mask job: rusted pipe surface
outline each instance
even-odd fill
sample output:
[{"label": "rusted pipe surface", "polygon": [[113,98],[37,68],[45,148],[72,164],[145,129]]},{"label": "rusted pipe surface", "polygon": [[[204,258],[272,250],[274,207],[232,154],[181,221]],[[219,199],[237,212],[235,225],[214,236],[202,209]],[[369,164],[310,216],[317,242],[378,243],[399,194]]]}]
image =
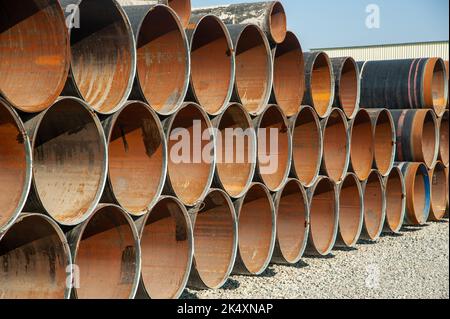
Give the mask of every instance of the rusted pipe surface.
[{"label": "rusted pipe surface", "polygon": [[331,58],[335,80],[335,92],[334,107],[338,107],[342,109],[346,115],[348,119],[353,119],[359,111],[360,105],[360,76],[358,66],[353,58],[349,57],[345,57],[341,58]]},{"label": "rusted pipe surface", "polygon": [[386,202],[386,221],[384,229],[387,232],[395,233],[399,233],[403,225],[405,217],[406,209],[406,188],[405,179],[402,172],[398,167],[394,167],[391,171],[389,175],[384,178],[384,182]]},{"label": "rusted pipe surface", "polygon": [[386,200],[382,175],[374,169],[366,181],[363,183],[364,201],[364,223],[363,230],[361,234],[361,239],[372,241],[377,241],[380,237],[382,233],[386,218]]}]

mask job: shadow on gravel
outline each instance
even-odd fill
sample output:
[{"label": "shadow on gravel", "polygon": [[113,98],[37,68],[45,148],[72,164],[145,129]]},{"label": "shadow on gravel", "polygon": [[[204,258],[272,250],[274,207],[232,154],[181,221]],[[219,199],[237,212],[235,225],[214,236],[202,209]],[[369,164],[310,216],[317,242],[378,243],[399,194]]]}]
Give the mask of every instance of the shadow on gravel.
[{"label": "shadow on gravel", "polygon": [[270,265],[259,277],[263,277],[268,278],[275,277],[277,273],[275,271]]},{"label": "shadow on gravel", "polygon": [[420,226],[404,226],[401,230],[401,232],[409,233],[413,232],[417,232],[422,230],[429,226],[427,223],[426,225]]},{"label": "shadow on gravel", "polygon": [[294,264],[288,264],[278,263],[274,263],[274,265],[276,265],[280,267],[295,268],[300,269],[304,268],[309,267],[309,264],[308,264],[302,260],[301,259],[298,263]]},{"label": "shadow on gravel", "polygon": [[380,243],[377,241],[368,240],[360,239],[358,242],[359,245],[376,245]]},{"label": "shadow on gravel", "polygon": [[335,247],[334,249],[335,251],[346,252],[353,252],[358,250],[357,248],[353,247]]},{"label": "shadow on gravel", "polygon": [[314,259],[325,259],[323,260],[329,259],[333,259],[337,257],[334,254],[330,254],[326,256],[307,255],[306,254],[305,258]]},{"label": "shadow on gravel", "polygon": [[383,233],[381,236],[382,238],[389,237],[395,238],[399,238],[404,236],[404,234],[398,233],[393,233],[385,232],[387,233]]},{"label": "shadow on gravel", "polygon": [[221,289],[222,290],[235,290],[239,288],[240,286],[240,282],[236,280],[230,278]]},{"label": "shadow on gravel", "polygon": [[197,295],[186,290],[185,290],[181,296],[180,297],[181,300],[190,300],[199,299],[199,297]]}]

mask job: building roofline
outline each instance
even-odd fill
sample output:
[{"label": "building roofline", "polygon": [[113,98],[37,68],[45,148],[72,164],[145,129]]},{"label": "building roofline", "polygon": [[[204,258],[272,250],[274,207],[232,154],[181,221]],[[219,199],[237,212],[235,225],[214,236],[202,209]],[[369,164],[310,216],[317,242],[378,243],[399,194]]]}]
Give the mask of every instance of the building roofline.
[{"label": "building roofline", "polygon": [[337,47],[314,48],[309,49],[312,51],[315,51],[322,50],[320,51],[333,50],[354,49],[380,47],[388,47],[403,46],[408,45],[429,44],[447,44],[450,42],[447,40],[441,40],[443,41],[414,42],[397,43],[389,44],[368,45],[353,46]]}]

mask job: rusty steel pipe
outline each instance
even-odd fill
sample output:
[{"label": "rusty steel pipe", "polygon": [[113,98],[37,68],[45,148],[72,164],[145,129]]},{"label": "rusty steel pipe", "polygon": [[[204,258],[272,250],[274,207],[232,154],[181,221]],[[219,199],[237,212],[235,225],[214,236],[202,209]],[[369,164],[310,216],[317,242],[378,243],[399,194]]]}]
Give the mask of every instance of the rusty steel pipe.
[{"label": "rusty steel pipe", "polygon": [[262,114],[270,99],[273,80],[273,60],[270,45],[265,35],[260,28],[255,25],[249,24],[247,25],[227,25],[231,37],[233,41],[233,51],[235,55],[236,64],[234,89],[232,101],[238,102],[244,106],[250,114],[256,116]]},{"label": "rusty steel pipe", "polygon": [[46,212],[59,223],[66,226],[74,226],[86,220],[98,204],[105,186],[107,174],[107,146],[101,122],[83,101],[77,98],[60,98],[55,104],[45,111],[34,116],[25,118],[25,127],[30,138],[33,155],[33,178],[31,192],[26,207],[27,211]]},{"label": "rusty steel pipe", "polygon": [[371,173],[373,165],[375,151],[374,150],[374,129],[372,125],[372,120],[370,114],[365,109],[361,109],[349,123],[350,154],[350,159],[349,170],[355,173],[358,178],[362,181],[366,180]]},{"label": "rusty steel pipe", "polygon": [[405,217],[406,211],[406,188],[405,179],[399,167],[393,167],[389,175],[384,178],[384,183],[386,203],[386,220],[384,228],[384,232],[395,233],[399,233],[403,225]]},{"label": "rusty steel pipe", "polygon": [[320,118],[325,118],[331,114],[335,93],[335,81],[332,63],[328,55],[324,52],[310,52],[304,53],[306,84],[306,89],[303,101],[303,105],[311,105],[316,111]]},{"label": "rusty steel pipe", "polygon": [[67,32],[63,10],[57,0],[30,0],[18,1],[0,0],[0,11],[2,15],[0,25],[0,75],[0,94],[14,107],[28,113],[40,112],[51,106],[56,100],[63,89],[70,68],[70,42]]},{"label": "rusty steel pipe", "polygon": [[385,177],[389,174],[393,167],[395,161],[397,140],[395,123],[390,111],[386,109],[366,109],[372,120],[373,134],[373,141],[374,161],[373,168],[378,170],[381,175]]},{"label": "rusty steel pipe", "polygon": [[326,256],[330,254],[336,242],[339,226],[339,199],[337,191],[337,185],[330,178],[321,175],[313,186],[307,190],[309,207],[310,207],[310,226],[308,242],[306,253],[308,255],[313,255]]},{"label": "rusty steel pipe", "polygon": [[251,21],[260,27],[267,35],[271,41],[278,44],[283,42],[285,39],[287,31],[287,17],[283,6],[280,1],[265,1],[267,2],[246,3],[200,8],[193,8],[193,14],[212,14],[217,16],[227,24],[244,24]]},{"label": "rusty steel pipe", "polygon": [[286,116],[290,117],[296,115],[300,110],[304,95],[305,89],[305,67],[302,47],[295,33],[288,31],[285,40],[279,44],[272,50],[274,71],[273,72],[273,84],[271,102],[279,105],[282,109]]},{"label": "rusty steel pipe", "polygon": [[306,249],[309,233],[309,222],[310,215],[307,195],[305,189],[297,179],[289,179],[280,191],[273,195],[276,214],[276,223],[277,227],[276,236],[276,242],[272,258],[272,263],[283,264],[297,264],[301,259]]},{"label": "rusty steel pipe", "polygon": [[449,165],[449,112],[448,109],[440,119],[439,117],[439,140],[440,138],[439,145],[439,154],[438,158],[447,168]]},{"label": "rusty steel pipe", "polygon": [[358,177],[353,173],[348,173],[341,184],[337,188],[339,199],[339,230],[336,241],[336,247],[355,247],[360,237],[362,231],[364,220],[364,199],[362,186]]},{"label": "rusty steel pipe", "polygon": [[180,21],[175,12],[165,5],[140,5],[133,2],[129,5],[129,0],[118,0],[130,20],[136,41],[137,57],[137,69],[133,89],[129,99],[145,101],[160,115],[166,116],[174,114],[182,105],[189,85],[190,63],[189,45],[186,34]]},{"label": "rusty steel pipe", "polygon": [[323,154],[321,168],[321,174],[329,177],[338,184],[342,181],[346,174],[350,163],[350,140],[348,132],[348,123],[345,115],[341,109],[334,108],[331,114],[321,122],[321,126],[323,138]]},{"label": "rusty steel pipe", "polygon": [[386,107],[390,109],[434,109],[437,115],[441,116],[446,108],[448,95],[448,88],[445,84],[446,78],[445,64],[441,58],[422,58],[420,59],[376,61],[368,61],[363,64],[361,71],[361,107],[368,108],[375,108]]},{"label": "rusty steel pipe", "polygon": [[447,218],[449,217],[450,201],[449,196],[450,191],[449,186],[450,188],[450,182],[449,180],[450,176],[449,172],[449,168],[448,166],[445,170],[447,184],[446,185],[446,212],[445,217]]},{"label": "rusty steel pipe", "polygon": [[179,298],[187,284],[193,260],[194,246],[193,232],[190,219],[187,211],[185,207],[176,197],[162,196],[157,203],[148,214],[138,219],[136,223],[140,232],[142,255],[142,270],[140,283],[137,295],[138,299],[174,299]]},{"label": "rusty steel pipe", "polygon": [[186,31],[190,43],[191,65],[190,85],[186,100],[196,102],[200,104],[210,116],[214,116],[220,114],[228,105],[233,93],[235,74],[235,56],[233,53],[233,45],[231,37],[225,24],[218,17],[211,15],[204,16],[193,16]]},{"label": "rusty steel pipe", "polygon": [[280,107],[276,105],[268,105],[264,112],[254,120],[257,136],[257,159],[256,180],[264,183],[271,192],[278,192],[288,179],[291,166],[292,152],[292,140],[289,128],[289,123],[286,117]]},{"label": "rusty steel pipe", "polygon": [[111,114],[118,110],[127,100],[131,92],[136,70],[136,54],[134,37],[129,20],[116,0],[99,0],[95,1],[85,0],[60,0],[66,12],[66,19],[70,20],[73,13],[73,6],[77,6],[76,13],[80,20],[69,27],[72,63],[68,79],[62,95],[67,96],[76,96],[84,100],[96,111],[102,114]]},{"label": "rusty steel pipe", "polygon": [[217,189],[211,189],[202,204],[191,211],[190,215],[193,227],[194,245],[194,256],[191,274],[189,279],[188,286],[198,289],[219,289],[226,283],[233,269],[237,254],[238,234],[238,229],[237,218],[233,204],[230,198],[224,191]]},{"label": "rusty steel pipe", "polygon": [[168,165],[166,183],[164,194],[168,194],[176,196],[185,206],[195,206],[203,200],[212,184],[215,172],[216,157],[215,140],[212,123],[204,110],[198,105],[194,103],[185,103],[174,115],[162,122],[166,133],[168,153]]},{"label": "rusty steel pipe", "polygon": [[234,199],[240,198],[246,193],[252,182],[256,170],[257,146],[257,140],[255,131],[252,120],[246,110],[240,104],[232,103],[219,115],[212,120],[212,122],[216,130],[216,148],[217,160],[214,181],[215,186],[224,190]]},{"label": "rusty steel pipe", "polygon": [[141,252],[138,232],[131,217],[119,206],[107,204],[100,204],[89,218],[81,224],[67,232],[66,236],[71,248],[72,257],[76,272],[74,276],[75,285],[72,290],[72,297],[76,299],[134,299],[137,290],[141,268]]},{"label": "rusty steel pipe", "polygon": [[331,60],[333,68],[333,72],[335,77],[335,93],[334,106],[342,109],[349,120],[353,119],[357,114],[360,108],[360,76],[358,66],[353,58],[349,57],[344,57],[342,58],[332,58]]},{"label": "rusty steel pipe", "polygon": [[395,124],[396,122],[397,142],[397,146],[396,161],[401,162],[405,161],[412,162],[424,162],[428,168],[432,168],[437,162],[439,151],[439,129],[437,119],[435,113],[431,110],[391,110]]},{"label": "rusty steel pipe", "polygon": [[442,162],[437,162],[434,168],[429,171],[430,182],[431,192],[431,206],[430,210],[429,221],[439,221],[443,219],[446,213],[447,199],[448,194],[447,189],[448,179],[445,172],[446,168]]},{"label": "rusty steel pipe", "polygon": [[238,244],[238,252],[235,265],[233,272],[234,274],[253,275],[260,275],[265,271],[269,264],[273,254],[276,238],[276,215],[273,200],[269,191],[263,184],[258,183],[254,183],[243,197],[235,202],[235,208],[238,219],[238,231],[239,235]]},{"label": "rusty steel pipe", "polygon": [[364,204],[364,224],[360,239],[371,241],[376,241],[381,237],[386,219],[386,196],[384,188],[383,178],[379,172],[375,170],[373,170],[366,181],[363,182]]},{"label": "rusty steel pipe", "polygon": [[167,170],[167,149],[163,127],[157,115],[147,104],[137,101],[129,101],[117,112],[103,121],[108,147],[108,177],[103,197],[101,202],[117,203],[129,213],[134,216],[142,216],[151,208],[160,196],[164,187]]},{"label": "rusty steel pipe", "polygon": [[44,215],[23,213],[6,232],[0,235],[0,258],[2,262],[0,269],[0,298],[5,299],[69,299],[71,288],[68,284],[72,282],[72,274],[69,270],[72,263],[70,249],[63,232],[54,220]]},{"label": "rusty steel pipe", "polygon": [[428,169],[423,163],[399,163],[395,164],[401,169],[405,178],[406,192],[406,212],[404,224],[416,226],[424,225],[427,221],[429,217],[431,206],[431,188]]},{"label": "rusty steel pipe", "polygon": [[323,152],[323,139],[320,122],[319,118],[313,108],[309,106],[302,106],[298,114],[290,118],[290,127],[292,134],[292,155],[291,174],[301,182],[303,186],[307,188],[313,186],[319,175]]},{"label": "rusty steel pipe", "polygon": [[32,175],[32,156],[30,142],[22,121],[17,113],[9,103],[0,98],[0,183],[1,187],[0,198],[0,234],[13,225],[25,205],[31,185]]}]

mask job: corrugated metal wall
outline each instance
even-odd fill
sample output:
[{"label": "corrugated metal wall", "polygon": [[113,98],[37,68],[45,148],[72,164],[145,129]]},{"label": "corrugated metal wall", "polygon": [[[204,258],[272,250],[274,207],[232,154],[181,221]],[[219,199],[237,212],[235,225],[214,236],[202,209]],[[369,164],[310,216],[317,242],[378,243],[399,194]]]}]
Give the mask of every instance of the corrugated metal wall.
[{"label": "corrugated metal wall", "polygon": [[361,47],[337,48],[313,49],[310,51],[325,51],[332,57],[350,56],[354,58],[358,61],[375,60],[400,59],[410,58],[433,57],[440,57],[445,60],[449,60],[449,42],[431,42],[429,43],[414,43],[408,44],[388,45]]}]

